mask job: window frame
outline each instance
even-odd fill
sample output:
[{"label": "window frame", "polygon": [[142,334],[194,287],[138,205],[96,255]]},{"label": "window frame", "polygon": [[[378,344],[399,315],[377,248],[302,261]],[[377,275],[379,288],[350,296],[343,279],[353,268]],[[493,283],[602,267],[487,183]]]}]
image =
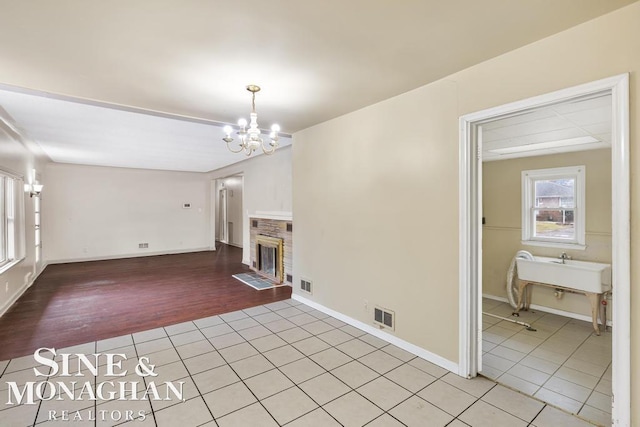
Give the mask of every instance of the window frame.
[{"label": "window frame", "polygon": [[[586,177],[586,169],[585,165],[573,166],[522,171],[522,244],[526,245],[581,250],[586,249],[585,233],[586,209],[585,189]],[[558,179],[574,179],[574,208],[570,208],[574,213],[574,238],[570,239],[554,237],[535,236],[535,210],[541,208],[536,205],[535,182],[542,180],[555,180]],[[549,208],[551,210],[560,208]]]},{"label": "window frame", "polygon": [[24,186],[22,178],[4,170],[0,170],[0,269],[0,274],[5,272],[25,258],[24,243],[24,236],[25,232],[24,223],[24,196],[22,190]]}]

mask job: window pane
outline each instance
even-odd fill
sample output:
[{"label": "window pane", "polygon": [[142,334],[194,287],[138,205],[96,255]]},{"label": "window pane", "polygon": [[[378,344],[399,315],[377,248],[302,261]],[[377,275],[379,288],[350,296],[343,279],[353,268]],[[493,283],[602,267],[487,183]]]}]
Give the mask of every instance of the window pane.
[{"label": "window pane", "polygon": [[535,219],[535,223],[534,232],[536,237],[556,238],[572,240],[575,240],[575,225],[574,223],[575,211],[571,209],[534,209]]},{"label": "window pane", "polygon": [[6,227],[5,198],[6,180],[4,176],[0,176],[0,264],[4,263],[7,260],[6,245],[7,238],[6,233]]},{"label": "window pane", "polygon": [[15,190],[15,183],[14,179],[6,178],[7,183],[6,188],[5,202],[6,204],[5,208],[6,220],[6,233],[7,251],[6,255],[8,260],[14,260],[16,257],[16,246],[15,201],[14,188]]},{"label": "window pane", "polygon": [[535,180],[535,208],[575,208],[575,181],[574,177],[569,179],[541,180]]}]

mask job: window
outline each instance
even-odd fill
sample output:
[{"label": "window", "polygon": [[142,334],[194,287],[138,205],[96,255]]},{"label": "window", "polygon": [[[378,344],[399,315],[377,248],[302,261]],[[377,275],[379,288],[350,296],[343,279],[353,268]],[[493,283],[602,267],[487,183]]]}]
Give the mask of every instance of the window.
[{"label": "window", "polygon": [[0,171],[0,272],[5,270],[23,257],[23,252],[21,242],[22,234],[20,231],[21,215],[23,203],[21,188],[22,181],[18,178]]},{"label": "window", "polygon": [[579,249],[585,249],[585,166],[568,167],[522,171],[522,236],[523,244]]}]

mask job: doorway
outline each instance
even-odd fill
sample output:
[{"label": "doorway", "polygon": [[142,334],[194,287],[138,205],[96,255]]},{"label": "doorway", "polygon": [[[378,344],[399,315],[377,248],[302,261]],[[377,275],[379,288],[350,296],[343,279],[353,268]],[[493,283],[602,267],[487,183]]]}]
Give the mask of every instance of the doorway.
[{"label": "doorway", "polygon": [[578,98],[603,93],[610,93],[612,116],[611,165],[612,195],[612,280],[616,295],[613,301],[612,392],[613,396],[612,417],[614,425],[630,425],[630,344],[628,338],[630,331],[630,251],[629,150],[628,78],[625,74],[467,115],[460,118],[460,292],[460,341],[459,374],[466,377],[476,376],[482,369],[482,262],[483,258],[482,245],[482,124]]},{"label": "doorway", "polygon": [[227,177],[216,179],[213,193],[216,213],[215,220],[215,236],[216,240],[222,243],[242,248],[243,244],[245,223],[247,219],[244,210],[244,176],[236,174]]},{"label": "doorway", "polygon": [[218,193],[219,207],[219,242],[227,244],[229,240],[228,223],[228,215],[227,192],[227,188],[221,188]]}]

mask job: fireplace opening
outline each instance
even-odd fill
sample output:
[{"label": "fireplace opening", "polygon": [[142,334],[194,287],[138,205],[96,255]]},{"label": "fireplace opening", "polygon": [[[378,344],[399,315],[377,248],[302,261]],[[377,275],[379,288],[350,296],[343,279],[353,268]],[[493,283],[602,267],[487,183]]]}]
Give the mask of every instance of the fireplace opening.
[{"label": "fireplace opening", "polygon": [[258,245],[258,249],[259,253],[258,258],[259,262],[258,264],[258,268],[262,273],[275,278],[277,275],[276,261],[277,257],[277,248],[262,245]]},{"label": "fireplace opening", "polygon": [[283,239],[275,238],[267,236],[259,235],[256,238],[255,254],[256,258],[255,268],[257,272],[269,279],[281,284],[284,280],[284,264]]}]

